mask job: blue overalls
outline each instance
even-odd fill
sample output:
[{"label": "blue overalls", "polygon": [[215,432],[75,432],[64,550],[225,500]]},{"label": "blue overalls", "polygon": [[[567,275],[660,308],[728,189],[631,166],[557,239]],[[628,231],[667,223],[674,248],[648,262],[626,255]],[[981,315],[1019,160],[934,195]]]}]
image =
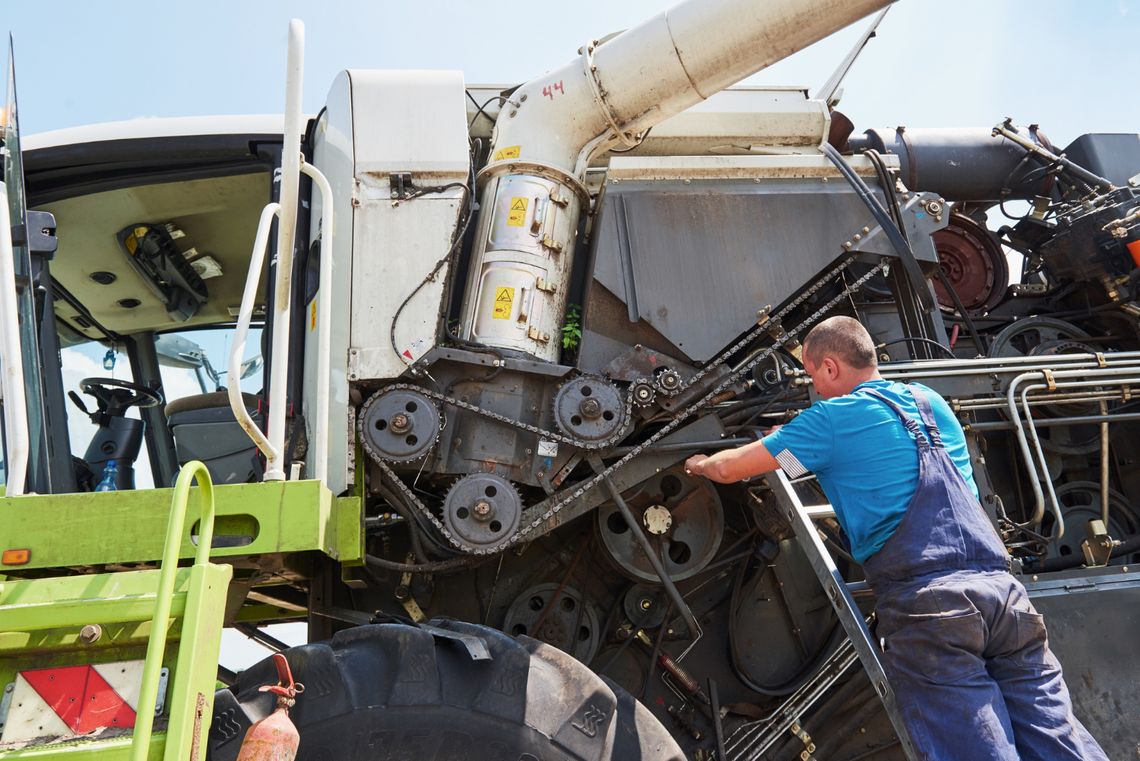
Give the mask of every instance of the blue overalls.
[{"label": "blue overalls", "polygon": [[1058,660],[1049,649],[1042,617],[1035,611],[1022,584],[1008,572],[1008,554],[991,523],[946,452],[927,396],[912,387],[911,391],[930,439],[924,436],[918,423],[875,389],[861,389],[891,407],[918,444],[920,481],[903,519],[887,543],[864,563],[865,574],[877,597],[878,635],[883,643],[883,662],[914,743],[924,759],[935,761],[1108,759],[1074,714]]}]

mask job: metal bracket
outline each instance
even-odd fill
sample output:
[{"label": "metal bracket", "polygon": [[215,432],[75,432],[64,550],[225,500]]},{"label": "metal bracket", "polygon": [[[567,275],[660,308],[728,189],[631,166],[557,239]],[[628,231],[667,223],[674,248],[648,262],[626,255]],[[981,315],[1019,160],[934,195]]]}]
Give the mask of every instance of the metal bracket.
[{"label": "metal bracket", "polygon": [[457,642],[463,646],[472,660],[477,661],[494,660],[484,640],[477,636],[440,628],[430,624],[419,624],[419,628],[430,633],[433,637]]},{"label": "metal bracket", "polygon": [[156,699],[156,703],[154,712],[156,716],[160,716],[164,710],[166,697],[167,687],[169,679],[169,669],[164,667],[160,671]]},{"label": "metal bracket", "polygon": [[794,488],[782,470],[776,470],[767,477],[773,495],[794,531],[798,542],[802,548],[833,606],[876,693],[882,701],[908,760],[919,758],[903,720],[891,686],[877,654],[876,646],[861,614],[856,606],[846,581],[839,572]]},{"label": "metal bracket", "polygon": [[395,172],[389,174],[390,193],[390,197],[395,200],[405,200],[411,197],[416,189],[413,184],[412,179],[412,174],[409,172]]},{"label": "metal bracket", "polygon": [[9,712],[15,687],[15,682],[5,684],[2,697],[0,697],[0,732],[2,732],[6,723],[7,716]]}]

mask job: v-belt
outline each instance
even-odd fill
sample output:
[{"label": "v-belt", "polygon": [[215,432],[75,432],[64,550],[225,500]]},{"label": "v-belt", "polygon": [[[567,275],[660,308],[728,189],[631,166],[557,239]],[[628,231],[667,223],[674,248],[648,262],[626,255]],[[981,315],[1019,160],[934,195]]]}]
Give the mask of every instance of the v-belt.
[{"label": "v-belt", "polygon": [[[501,552],[521,542],[536,539],[561,525],[562,521],[551,521],[559,512],[608,478],[657,442],[677,429],[687,419],[708,405],[712,400],[790,341],[885,268],[889,262],[885,260],[851,283],[795,327],[777,335],[772,345],[737,369],[643,442],[637,445],[617,461],[565,493],[557,493],[523,511],[518,531],[500,544],[490,547],[472,547],[453,535],[383,459],[374,458],[386,481],[402,495],[412,507],[456,548],[468,554],[485,555]],[[761,336],[770,332],[773,326],[829,283],[855,260],[852,255],[821,277],[780,310],[763,321],[736,343],[708,363],[688,380],[682,390],[692,387],[713,370]],[[614,444],[618,438],[625,435],[624,424],[614,436],[602,441],[583,441],[525,423],[413,384],[399,384],[389,388],[411,389],[441,404],[456,407],[541,437],[584,449],[598,449]],[[632,399],[627,397],[624,414],[627,422],[631,417]]]}]

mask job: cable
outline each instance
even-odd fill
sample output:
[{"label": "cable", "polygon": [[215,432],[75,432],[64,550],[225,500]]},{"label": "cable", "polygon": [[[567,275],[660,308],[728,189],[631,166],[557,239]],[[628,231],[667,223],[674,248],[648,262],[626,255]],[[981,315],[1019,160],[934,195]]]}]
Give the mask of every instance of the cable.
[{"label": "cable", "polygon": [[957,359],[956,355],[947,347],[931,339],[921,337],[908,336],[880,343],[874,347],[878,350],[896,344],[906,342],[918,342],[936,347],[946,353],[949,358],[953,359]]},{"label": "cable", "polygon": [[[468,213],[444,256],[439,259],[425,278],[407,295],[394,314],[390,327],[389,336],[391,348],[397,356],[403,358],[396,343],[396,329],[400,315],[412,298],[428,283],[433,281],[443,265],[450,261],[458,246],[463,240],[473,215]],[[466,184],[458,183],[451,183],[446,186],[440,186],[441,189],[447,187],[463,187],[463,206],[471,196],[470,189]]]},{"label": "cable", "polygon": [[871,213],[891,244],[914,290],[920,306],[927,311],[933,311],[935,305],[924,276],[915,256],[899,226],[895,224],[888,213],[866,184],[832,145],[825,143],[820,148],[821,152],[833,163]]},{"label": "cable", "polygon": [[476,101],[469,91],[465,90],[466,96],[477,109],[476,113],[469,124],[469,132],[480,115],[485,117],[494,124],[495,120],[490,117],[490,115],[485,112],[485,108],[493,101],[499,101],[500,104],[504,102],[509,102],[508,96],[494,96],[490,98],[481,105]]},{"label": "cable", "polygon": [[392,561],[369,554],[365,554],[364,558],[367,565],[375,566],[382,569],[400,572],[421,573],[434,573],[461,568],[471,567],[488,558],[482,557],[477,558],[467,557],[461,557],[448,560],[428,563],[411,564]]},{"label": "cable", "polygon": [[972,319],[954,288],[940,265],[935,270],[935,275],[948,293],[955,305],[955,309],[966,325],[979,355],[983,356],[987,353],[976,327]]}]

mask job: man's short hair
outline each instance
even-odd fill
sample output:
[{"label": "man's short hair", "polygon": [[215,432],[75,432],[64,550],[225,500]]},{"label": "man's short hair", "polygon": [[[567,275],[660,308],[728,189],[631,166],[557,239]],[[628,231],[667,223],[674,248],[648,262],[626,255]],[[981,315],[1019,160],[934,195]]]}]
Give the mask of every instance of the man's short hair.
[{"label": "man's short hair", "polygon": [[854,369],[865,369],[877,366],[876,352],[873,340],[868,332],[858,320],[845,316],[836,316],[827,319],[817,325],[809,332],[804,341],[804,358],[810,358],[813,365],[817,365],[825,356],[832,356]]}]

